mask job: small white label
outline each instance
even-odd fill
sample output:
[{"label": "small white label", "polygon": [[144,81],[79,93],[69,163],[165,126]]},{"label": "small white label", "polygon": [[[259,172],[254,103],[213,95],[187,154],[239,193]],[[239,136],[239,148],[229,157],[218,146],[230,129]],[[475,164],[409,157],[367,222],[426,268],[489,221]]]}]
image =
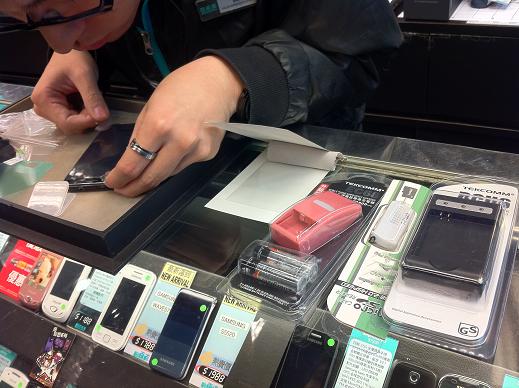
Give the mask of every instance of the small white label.
[{"label": "small white label", "polygon": [[15,157],[10,159],[3,162],[4,164],[9,165],[11,166],[23,161],[23,158],[22,158],[18,156]]},{"label": "small white label", "polygon": [[218,5],[220,12],[220,13],[224,13],[232,11],[252,5],[256,4],[256,0],[217,0]]}]

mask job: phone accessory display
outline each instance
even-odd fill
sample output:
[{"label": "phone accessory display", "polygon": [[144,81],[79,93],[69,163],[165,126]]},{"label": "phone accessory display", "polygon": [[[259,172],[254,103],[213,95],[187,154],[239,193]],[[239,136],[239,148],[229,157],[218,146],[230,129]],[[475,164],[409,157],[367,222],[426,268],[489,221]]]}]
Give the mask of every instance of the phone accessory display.
[{"label": "phone accessory display", "polygon": [[330,378],[330,372],[338,351],[339,343],[337,339],[322,332],[302,326],[296,326],[291,338],[278,374],[276,379],[273,383],[271,387],[280,388],[303,387],[326,387]]},{"label": "phone accessory display", "polygon": [[36,358],[34,368],[31,370],[30,377],[37,381],[47,388],[51,388],[54,384],[59,373],[75,339],[75,335],[58,327],[54,327],[49,336],[41,354]]},{"label": "phone accessory display", "polygon": [[19,291],[19,301],[25,306],[33,310],[37,310],[39,309],[55,275],[58,271],[63,257],[46,250],[42,250],[31,272],[26,278]]},{"label": "phone accessory display", "polygon": [[[271,228],[272,240],[283,241],[285,245],[263,240],[257,240],[247,247],[240,256],[237,268],[218,286],[218,291],[223,294],[229,293],[237,298],[256,303],[261,302],[261,309],[290,320],[298,322],[315,306],[323,291],[328,288],[349,255],[362,230],[366,227],[370,218],[375,212],[376,207],[387,187],[383,184],[355,178],[351,180],[328,181],[319,185],[313,194],[284,213]],[[297,231],[310,233],[299,242],[312,241],[309,245],[293,244]],[[278,233],[281,226],[288,226],[292,221],[285,224],[283,220],[291,219],[298,225],[294,230],[288,228],[283,234]],[[306,224],[311,228],[300,228],[303,223],[313,218],[317,223]],[[323,233],[318,239],[312,240],[311,233]],[[300,246],[303,251],[292,249],[286,246]],[[286,231],[290,232],[287,238],[281,237]],[[341,227],[334,220],[339,220]],[[338,213],[334,214],[336,205]],[[348,222],[342,223],[348,217]]]},{"label": "phone accessory display", "polygon": [[362,216],[362,208],[360,204],[330,191],[324,191],[313,194],[299,202],[276,219],[270,226],[272,241],[285,247],[308,253],[313,252],[344,231]]},{"label": "phone accessory display", "polygon": [[0,375],[0,388],[24,388],[28,386],[29,382],[28,378],[25,374],[18,370],[10,367],[6,367]]},{"label": "phone accessory display", "polygon": [[429,188],[408,181],[393,180],[389,187],[376,208],[376,217],[357,243],[346,264],[327,298],[327,306],[332,315],[339,321],[381,338],[385,338],[388,332],[389,326],[381,317],[381,310],[399,269],[406,245],[418,223],[419,218],[415,214],[421,214],[427,203],[430,193]]},{"label": "phone accessory display", "polygon": [[93,340],[115,351],[123,349],[127,342],[131,331],[141,313],[145,303],[156,281],[156,275],[152,272],[136,266],[128,264],[118,274],[107,302],[98,320],[92,333]]},{"label": "phone accessory display", "polygon": [[42,310],[45,315],[58,322],[66,322],[68,319],[81,293],[88,285],[88,279],[91,271],[91,267],[77,262],[66,257],[62,262],[42,303]]},{"label": "phone accessory display", "polygon": [[513,185],[494,182],[482,182],[466,177],[465,183],[449,182],[435,185],[426,209],[389,293],[383,309],[384,318],[391,324],[391,331],[482,358],[491,358],[495,352],[500,325],[510,282],[511,268],[515,255],[516,241],[511,238],[516,221],[518,189]]}]

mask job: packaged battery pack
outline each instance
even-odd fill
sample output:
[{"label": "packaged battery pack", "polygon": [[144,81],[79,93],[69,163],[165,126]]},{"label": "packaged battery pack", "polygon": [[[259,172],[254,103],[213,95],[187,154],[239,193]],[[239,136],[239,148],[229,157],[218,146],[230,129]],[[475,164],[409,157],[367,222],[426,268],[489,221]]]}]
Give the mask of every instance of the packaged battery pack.
[{"label": "packaged battery pack", "polygon": [[317,258],[314,256],[283,248],[267,242],[261,241],[256,241],[245,250],[238,262],[239,273],[259,281],[287,292],[299,295],[315,280],[318,272]]}]

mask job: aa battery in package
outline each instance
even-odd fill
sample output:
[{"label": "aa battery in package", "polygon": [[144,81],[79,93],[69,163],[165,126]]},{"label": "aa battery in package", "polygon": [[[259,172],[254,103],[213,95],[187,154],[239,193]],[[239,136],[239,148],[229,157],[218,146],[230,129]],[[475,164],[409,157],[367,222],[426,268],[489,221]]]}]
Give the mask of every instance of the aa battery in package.
[{"label": "aa battery in package", "polygon": [[483,358],[493,357],[497,343],[500,324],[508,290],[515,252],[512,235],[516,220],[518,190],[515,186],[496,182],[484,182],[467,179],[465,183],[446,183],[434,186],[426,208],[403,260],[383,309],[384,316],[391,325],[393,331]]},{"label": "aa battery in package", "polygon": [[[299,202],[281,214],[271,226],[271,235],[268,239],[254,241],[240,256],[237,267],[220,286],[220,291],[226,292],[228,287],[237,296],[261,302],[262,306],[289,319],[298,321],[329,285],[348,256],[345,252],[351,249],[376,203],[386,190],[385,183],[371,181],[342,181],[341,183],[347,191],[330,191],[338,183],[333,181],[321,184],[313,194]],[[351,183],[357,194],[353,194],[346,183]],[[349,197],[356,195],[355,200]]]}]

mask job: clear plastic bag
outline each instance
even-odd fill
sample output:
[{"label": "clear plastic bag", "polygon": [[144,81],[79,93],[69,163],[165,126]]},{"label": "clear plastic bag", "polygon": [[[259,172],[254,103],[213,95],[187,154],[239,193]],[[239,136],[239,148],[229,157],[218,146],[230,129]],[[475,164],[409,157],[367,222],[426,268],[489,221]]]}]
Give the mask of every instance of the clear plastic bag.
[{"label": "clear plastic bag", "polygon": [[60,134],[55,125],[51,122],[39,116],[31,109],[26,111],[1,115],[0,118],[0,137],[9,141],[17,150],[19,155],[26,160],[31,160],[32,155],[45,155],[49,153],[64,142],[64,136]]}]

